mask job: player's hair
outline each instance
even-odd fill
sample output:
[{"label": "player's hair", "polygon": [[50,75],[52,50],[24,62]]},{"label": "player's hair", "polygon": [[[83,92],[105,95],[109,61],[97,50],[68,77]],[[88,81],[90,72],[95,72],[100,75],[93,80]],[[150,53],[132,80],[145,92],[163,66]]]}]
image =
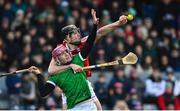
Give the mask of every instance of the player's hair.
[{"label": "player's hair", "polygon": [[81,30],[74,25],[68,25],[64,27],[61,29],[61,32],[65,40],[66,36],[67,35],[73,33],[75,31],[81,32],[79,31]]}]

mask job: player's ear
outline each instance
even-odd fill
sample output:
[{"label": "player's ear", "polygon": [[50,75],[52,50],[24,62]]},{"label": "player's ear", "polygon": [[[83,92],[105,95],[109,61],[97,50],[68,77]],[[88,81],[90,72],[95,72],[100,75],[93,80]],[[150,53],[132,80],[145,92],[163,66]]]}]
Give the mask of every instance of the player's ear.
[{"label": "player's ear", "polygon": [[65,40],[69,41],[70,39],[70,34],[68,34],[67,36],[66,34]]}]

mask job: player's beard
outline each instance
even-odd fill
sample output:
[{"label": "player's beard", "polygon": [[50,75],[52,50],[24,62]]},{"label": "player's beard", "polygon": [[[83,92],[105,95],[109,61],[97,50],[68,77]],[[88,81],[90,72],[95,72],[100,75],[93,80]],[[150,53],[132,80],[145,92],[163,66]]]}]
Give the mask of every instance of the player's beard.
[{"label": "player's beard", "polygon": [[74,41],[76,42],[71,42],[70,44],[78,46],[76,45],[78,45],[82,42],[80,41]]},{"label": "player's beard", "polygon": [[71,40],[71,44],[77,46],[81,43],[81,35],[75,35],[77,36],[73,36],[73,38]]}]

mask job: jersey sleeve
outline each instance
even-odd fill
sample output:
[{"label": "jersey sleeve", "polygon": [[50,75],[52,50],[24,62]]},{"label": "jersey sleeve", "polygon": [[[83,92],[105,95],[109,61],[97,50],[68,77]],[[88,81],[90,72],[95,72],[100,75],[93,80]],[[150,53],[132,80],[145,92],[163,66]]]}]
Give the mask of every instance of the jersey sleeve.
[{"label": "jersey sleeve", "polygon": [[57,85],[57,77],[55,75],[53,76],[48,77],[48,80],[46,82],[51,84],[55,86]]}]

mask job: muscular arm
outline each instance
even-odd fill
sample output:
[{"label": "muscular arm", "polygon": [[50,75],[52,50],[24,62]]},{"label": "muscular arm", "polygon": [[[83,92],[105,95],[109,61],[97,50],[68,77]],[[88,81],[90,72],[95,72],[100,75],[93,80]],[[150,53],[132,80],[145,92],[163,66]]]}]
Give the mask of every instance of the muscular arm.
[{"label": "muscular arm", "polygon": [[70,65],[65,65],[57,66],[57,65],[53,58],[52,58],[48,68],[48,74],[51,75],[52,75],[58,72],[63,72],[63,71],[71,68]]},{"label": "muscular arm", "polygon": [[55,86],[49,83],[45,83],[44,81],[44,77],[40,74],[37,75],[38,83],[38,88],[41,96],[44,97],[51,93],[55,87]]},{"label": "muscular arm", "polygon": [[119,20],[115,22],[104,26],[97,30],[97,34],[95,42],[96,43],[105,35],[108,33],[113,31],[122,25],[124,25],[127,21],[127,17],[123,15],[121,16],[120,16]]}]

